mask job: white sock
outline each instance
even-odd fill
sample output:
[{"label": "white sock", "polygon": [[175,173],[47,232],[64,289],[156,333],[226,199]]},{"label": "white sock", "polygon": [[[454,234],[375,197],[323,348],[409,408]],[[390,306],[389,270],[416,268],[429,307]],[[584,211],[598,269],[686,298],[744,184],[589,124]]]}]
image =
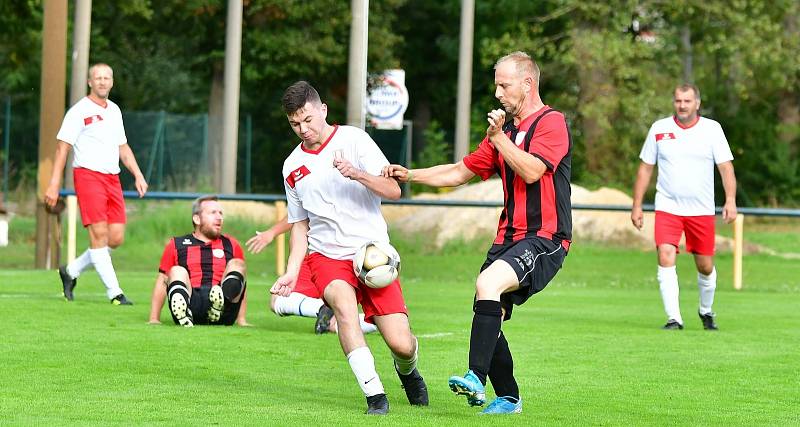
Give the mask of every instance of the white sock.
[{"label": "white sock", "polygon": [[111,299],[123,293],[122,289],[120,287],[112,262],[108,247],[101,247],[103,248],[90,249],[88,250],[93,265],[100,277],[107,290],[107,295],[109,299]]},{"label": "white sock", "polygon": [[377,331],[377,326],[371,323],[366,322],[365,320],[365,316],[363,313],[359,313],[359,321],[362,332],[363,333],[368,334],[366,333],[371,333]]},{"label": "white sock", "polygon": [[678,278],[675,266],[669,267],[658,266],[657,276],[663,303],[666,314],[669,320],[674,320],[681,324],[683,324],[679,306],[679,289]]},{"label": "white sock", "polygon": [[415,347],[413,356],[409,359],[403,359],[399,357],[399,356],[392,352],[392,356],[394,360],[396,370],[403,375],[409,375],[416,367],[418,356],[418,340],[414,336]]},{"label": "white sock", "polygon": [[293,292],[287,297],[277,296],[274,301],[274,311],[280,316],[296,315],[306,317],[316,318],[317,314],[324,303],[321,299],[316,298],[312,298],[297,292]]},{"label": "white sock", "polygon": [[376,371],[373,356],[367,346],[356,349],[350,352],[347,356],[348,361],[355,376],[364,394],[368,397],[384,393],[384,388]]},{"label": "white sock", "polygon": [[87,249],[79,256],[74,260],[67,265],[66,270],[68,275],[74,279],[79,277],[82,272],[92,265],[92,261],[90,255],[90,249]]},{"label": "white sock", "polygon": [[712,312],[712,307],[714,299],[716,284],[716,280],[717,276],[715,266],[709,275],[704,275],[698,272],[697,278],[699,291],[699,314],[708,314]]}]

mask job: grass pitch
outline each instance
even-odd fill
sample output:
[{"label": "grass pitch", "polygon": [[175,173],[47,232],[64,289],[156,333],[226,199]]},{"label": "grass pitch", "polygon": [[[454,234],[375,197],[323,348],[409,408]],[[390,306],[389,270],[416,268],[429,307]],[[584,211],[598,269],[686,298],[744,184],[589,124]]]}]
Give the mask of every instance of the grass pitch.
[{"label": "grass pitch", "polygon": [[[410,408],[393,370],[390,356],[379,335],[367,336],[392,407],[386,418],[363,416],[366,404],[334,335],[314,336],[312,318],[278,318],[268,312],[268,288],[274,279],[272,254],[249,257],[248,319],[254,327],[174,327],[166,310],[162,312],[163,325],[148,325],[149,297],[164,237],[155,240],[144,223],[132,222],[129,241],[114,255],[123,288],[136,305],[129,307],[110,306],[95,272],[89,271],[79,279],[75,303],[62,300],[57,273],[4,268],[0,273],[0,318],[4,327],[0,349],[0,423],[8,425],[178,425],[484,425],[488,422],[447,389],[447,377],[466,371],[474,277],[484,255],[486,242],[449,246],[442,252],[433,252],[410,241],[395,241],[404,259],[403,280],[412,326],[420,341],[420,369],[429,386],[431,407]],[[750,256],[745,259],[744,291],[735,292],[730,288],[730,255],[718,256],[719,283],[715,306],[721,331],[705,332],[696,316],[697,292],[691,258],[678,256],[685,331],[660,331],[665,320],[655,279],[655,253],[577,244],[553,283],[517,310],[504,328],[515,357],[515,368],[524,402],[523,414],[489,421],[493,425],[800,425],[797,346],[800,341],[798,309],[800,262],[772,256]],[[229,231],[244,241],[255,225],[231,221]],[[173,235],[185,229],[185,215],[176,212]],[[2,255],[8,263],[16,259],[8,251]]]}]

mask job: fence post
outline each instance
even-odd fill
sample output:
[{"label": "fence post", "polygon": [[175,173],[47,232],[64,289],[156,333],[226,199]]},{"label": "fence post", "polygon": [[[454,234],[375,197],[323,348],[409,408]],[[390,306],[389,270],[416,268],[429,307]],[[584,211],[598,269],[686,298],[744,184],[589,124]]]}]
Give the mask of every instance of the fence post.
[{"label": "fence post", "polygon": [[76,259],[76,233],[77,211],[77,197],[74,195],[70,195],[66,197],[67,217],[67,263],[70,263]]},{"label": "fence post", "polygon": [[733,260],[733,286],[735,290],[742,290],[742,267],[743,245],[743,232],[744,214],[738,213],[734,221],[734,237]]},{"label": "fence post", "polygon": [[[286,266],[286,247],[284,234],[277,236],[276,249],[276,272],[280,277],[286,272],[285,268]],[[282,201],[275,201],[275,207],[276,223],[282,220],[286,215],[286,202]]]}]

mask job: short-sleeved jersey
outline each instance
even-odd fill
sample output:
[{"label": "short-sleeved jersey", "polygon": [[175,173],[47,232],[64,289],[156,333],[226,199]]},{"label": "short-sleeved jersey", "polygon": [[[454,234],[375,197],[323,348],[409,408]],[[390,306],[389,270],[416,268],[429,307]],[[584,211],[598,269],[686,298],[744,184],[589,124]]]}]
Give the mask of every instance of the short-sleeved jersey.
[{"label": "short-sleeved jersey", "polygon": [[520,240],[526,237],[537,236],[569,243],[571,239],[571,189],[570,185],[572,142],[566,122],[562,113],[546,106],[522,120],[516,128],[511,122],[503,130],[519,148],[535,156],[545,164],[547,170],[538,181],[528,184],[513,171],[487,137],[480,144],[477,149],[463,159],[465,166],[484,180],[496,174],[502,179],[504,191],[504,206],[500,217],[495,244],[506,244]]},{"label": "short-sleeved jersey", "polygon": [[221,282],[223,274],[228,262],[233,258],[245,260],[242,249],[237,240],[230,236],[225,234],[214,240],[205,242],[196,238],[191,233],[186,235],[173,237],[167,243],[164,249],[159,267],[161,273],[167,274],[173,266],[178,265],[186,269],[189,273],[192,288],[198,288],[204,285],[216,285]]},{"label": "short-sleeved jersey", "polygon": [[70,108],[64,118],[56,138],[73,146],[74,158],[72,166],[76,168],[84,168],[107,174],[116,174],[120,173],[119,160],[119,146],[127,143],[121,112],[119,108],[114,102],[108,99],[106,107],[97,104],[87,96],[83,98]]},{"label": "short-sleeved jersey", "polygon": [[733,156],[723,131],[719,123],[701,116],[693,125],[685,127],[673,116],[658,120],[651,126],[640,154],[640,159],[645,163],[658,166],[658,172],[655,202],[655,209],[681,216],[715,215],[714,194],[714,165],[733,160]]},{"label": "short-sleeved jersey", "polygon": [[389,241],[386,223],[380,210],[380,197],[360,183],[345,177],[333,166],[334,155],[338,151],[357,168],[369,174],[378,176],[388,161],[377,145],[365,131],[351,126],[334,126],[334,130],[327,140],[315,151],[308,150],[300,143],[284,162],[283,169],[284,184],[287,197],[288,222],[293,223],[309,219],[308,243],[310,252],[316,252],[333,259],[351,259],[359,247],[369,241]]}]

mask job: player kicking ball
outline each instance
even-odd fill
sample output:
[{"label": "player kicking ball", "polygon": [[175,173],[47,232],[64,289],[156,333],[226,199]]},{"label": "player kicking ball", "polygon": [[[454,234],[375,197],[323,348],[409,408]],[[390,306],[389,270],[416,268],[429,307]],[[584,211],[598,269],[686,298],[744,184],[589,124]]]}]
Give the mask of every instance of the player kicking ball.
[{"label": "player kicking ball", "polygon": [[360,247],[370,241],[389,242],[386,223],[380,211],[381,198],[396,199],[400,198],[400,188],[395,180],[381,176],[381,170],[389,162],[368,134],[356,127],[327,124],[327,106],[321,102],[318,92],[308,82],[300,81],[287,88],[281,101],[290,125],[301,141],[284,162],[283,171],[288,209],[288,222],[292,224],[291,247],[286,274],[277,279],[271,290],[274,295],[289,296],[296,287],[303,260],[307,259],[312,280],[327,304],[332,308],[338,323],[338,337],[343,351],[367,401],[367,414],[383,415],[388,413],[389,403],[372,355],[358,323],[358,303],[362,306],[366,321],[377,326],[392,354],[396,371],[403,385],[409,402],[413,405],[428,405],[427,387],[417,368],[418,341],[411,332],[407,312],[399,281],[395,281],[381,289],[370,288],[358,280],[353,269],[353,258]]},{"label": "player kicking ball", "polygon": [[169,309],[175,324],[190,328],[196,324],[231,325],[235,322],[245,325],[243,304],[246,286],[245,278],[246,270],[242,248],[234,238],[222,233],[223,211],[217,197],[210,195],[197,198],[192,206],[193,233],[174,237],[167,242],[161,260],[151,303],[150,323],[159,323],[159,315],[166,296]]}]

